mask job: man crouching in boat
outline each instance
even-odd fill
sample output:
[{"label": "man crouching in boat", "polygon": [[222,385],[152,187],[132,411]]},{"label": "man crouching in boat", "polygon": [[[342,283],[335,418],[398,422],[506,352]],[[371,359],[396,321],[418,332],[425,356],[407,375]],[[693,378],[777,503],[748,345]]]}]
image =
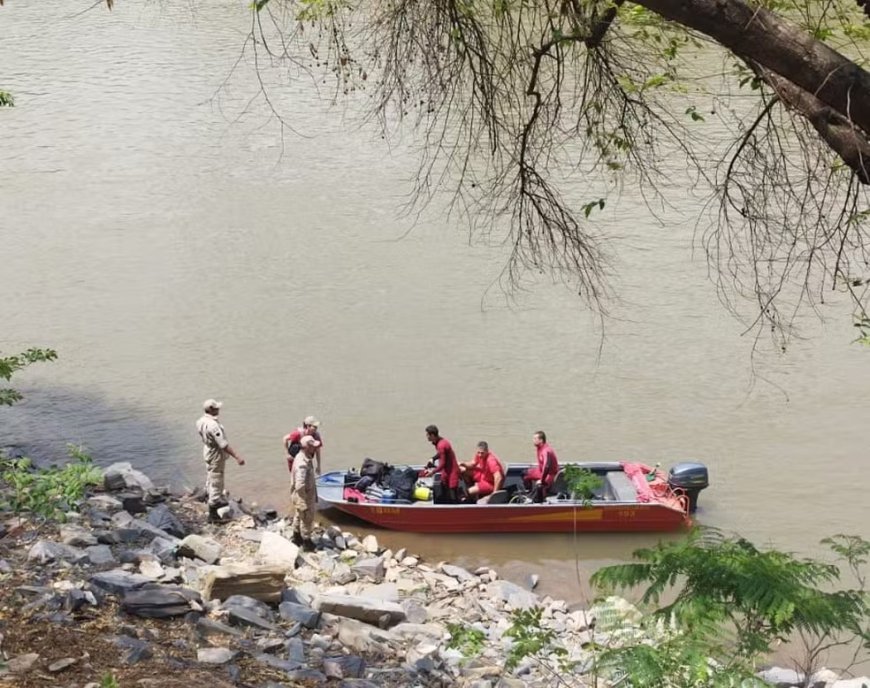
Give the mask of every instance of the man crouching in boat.
[{"label": "man crouching in boat", "polygon": [[315,545],[312,539],[317,497],[315,470],[313,463],[320,442],[310,435],[306,435],[300,439],[300,450],[294,459],[291,474],[291,501],[294,507],[294,515],[292,523],[292,542],[298,546],[302,546],[304,551],[315,551]]},{"label": "man crouching in boat", "polygon": [[523,476],[523,480],[526,490],[533,491],[533,501],[542,502],[551,489],[559,470],[559,464],[555,453],[548,443],[545,432],[539,430],[533,436],[533,443],[536,449],[537,467],[530,468]]},{"label": "man crouching in boat", "polygon": [[450,442],[440,436],[437,426],[429,425],[425,430],[428,439],[436,448],[437,454],[427,467],[431,473],[440,473],[443,496],[442,501],[446,503],[457,503],[457,490],[459,483],[459,468],[455,453]]},{"label": "man crouching in boat", "polygon": [[459,468],[461,476],[469,486],[467,492],[472,501],[476,499],[482,503],[494,492],[502,489],[505,478],[505,471],[503,465],[498,457],[490,451],[486,441],[480,441],[477,445],[477,449],[474,459],[469,463],[460,463]]}]

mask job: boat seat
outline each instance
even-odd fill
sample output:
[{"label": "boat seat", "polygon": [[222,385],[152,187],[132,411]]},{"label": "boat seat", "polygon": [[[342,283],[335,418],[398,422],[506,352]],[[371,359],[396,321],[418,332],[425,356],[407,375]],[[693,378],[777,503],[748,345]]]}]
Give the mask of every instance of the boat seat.
[{"label": "boat seat", "polygon": [[507,504],[509,501],[510,495],[507,490],[498,490],[489,495],[478,500],[477,504]]},{"label": "boat seat", "polygon": [[605,483],[607,495],[614,501],[621,502],[637,502],[637,491],[630,479],[623,471],[609,471],[606,476]]}]

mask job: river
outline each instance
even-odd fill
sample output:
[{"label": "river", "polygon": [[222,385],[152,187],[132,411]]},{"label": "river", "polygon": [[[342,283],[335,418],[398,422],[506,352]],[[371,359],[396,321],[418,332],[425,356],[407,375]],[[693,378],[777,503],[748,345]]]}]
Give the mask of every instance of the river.
[{"label": "river", "polygon": [[[124,0],[110,13],[100,8],[81,13],[67,0],[10,3],[0,11],[0,87],[16,95],[16,108],[0,110],[0,203],[0,351],[50,345],[61,353],[58,362],[33,367],[15,378],[27,401],[0,414],[0,443],[43,458],[61,458],[66,442],[85,443],[99,463],[128,459],[156,478],[182,487],[203,480],[198,438],[193,429],[203,398],[221,398],[228,436],[249,463],[228,468],[229,487],[244,498],[286,508],[286,474],[280,438],[310,413],[322,420],[325,468],[353,466],[370,456],[396,463],[429,459],[424,427],[435,422],[465,458],[482,438],[505,460],[530,460],[532,431],[544,429],[562,459],[639,459],[650,463],[697,459],[709,465],[712,487],[702,494],[698,521],[803,555],[822,556],[819,539],[839,531],[870,537],[867,414],[870,351],[854,344],[848,305],[833,298],[821,315],[803,318],[800,338],[781,354],[763,336],[754,355],[753,336],[721,307],[692,237],[700,203],[677,177],[668,190],[670,204],[654,218],[630,189],[601,213],[599,228],[610,237],[616,294],[603,326],[566,285],[530,275],[520,290],[507,295],[499,283],[506,252],[471,240],[461,220],[445,215],[441,201],[415,222],[399,213],[410,191],[418,160],[406,142],[388,147],[375,129],[360,126],[350,113],[327,105],[329,86],[298,78],[273,96],[293,129],[282,133],[257,94],[249,64],[232,71],[246,32],[246,3],[219,3],[209,12]],[[471,566],[489,563],[520,582],[531,572],[541,574],[540,591],[582,602],[586,574],[657,540],[653,535],[424,537],[378,532],[384,543]]]}]

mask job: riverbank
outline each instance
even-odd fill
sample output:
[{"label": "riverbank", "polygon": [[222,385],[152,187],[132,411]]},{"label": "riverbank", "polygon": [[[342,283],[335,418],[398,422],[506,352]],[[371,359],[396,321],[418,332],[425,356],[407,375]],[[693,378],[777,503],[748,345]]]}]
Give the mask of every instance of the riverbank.
[{"label": "riverbank", "polygon": [[[317,552],[304,553],[285,537],[288,524],[275,513],[232,499],[224,511],[230,521],[223,525],[208,525],[201,492],[175,496],[126,463],[106,468],[102,486],[88,494],[76,511],[68,511],[63,521],[31,519],[0,512],[0,684],[25,688],[49,685],[79,688],[210,685],[262,688],[319,685],[365,688],[372,686],[459,686],[474,688],[594,684],[589,670],[593,648],[611,645],[642,617],[634,607],[617,597],[593,608],[570,610],[567,604],[500,579],[497,572],[486,566],[472,571],[444,562],[426,562],[408,551],[383,549],[372,534],[362,538],[333,526],[319,532]],[[845,688],[860,686],[829,673],[816,675],[814,683]],[[774,684],[791,686],[781,674]],[[519,638],[517,619],[526,613]],[[599,675],[598,686],[610,684]]]}]

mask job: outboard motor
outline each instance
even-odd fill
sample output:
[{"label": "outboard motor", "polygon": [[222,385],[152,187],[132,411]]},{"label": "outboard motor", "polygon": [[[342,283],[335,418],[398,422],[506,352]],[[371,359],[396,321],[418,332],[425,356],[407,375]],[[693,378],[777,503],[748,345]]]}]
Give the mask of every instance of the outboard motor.
[{"label": "outboard motor", "polygon": [[668,480],[669,486],[673,489],[678,489],[684,492],[689,500],[689,513],[696,512],[699,492],[709,486],[708,472],[707,467],[701,463],[691,462],[683,462],[675,465],[669,471]]}]

